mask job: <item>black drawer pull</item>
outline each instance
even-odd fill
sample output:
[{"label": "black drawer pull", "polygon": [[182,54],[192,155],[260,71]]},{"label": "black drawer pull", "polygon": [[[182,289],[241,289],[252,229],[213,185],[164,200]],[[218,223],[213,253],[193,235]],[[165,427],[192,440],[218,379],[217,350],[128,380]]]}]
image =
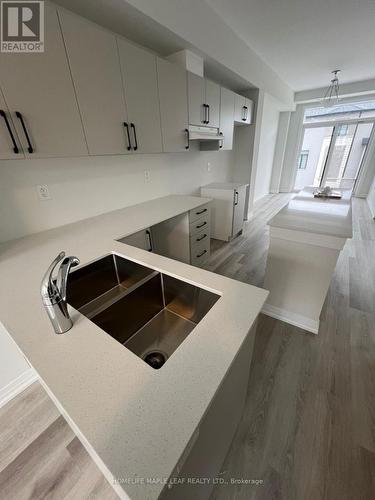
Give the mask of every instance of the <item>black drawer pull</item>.
[{"label": "black drawer pull", "polygon": [[124,122],[123,123],[123,124],[126,130],[128,143],[127,150],[130,151],[131,149],[131,142],[129,130],[128,123]]},{"label": "black drawer pull", "polygon": [[208,223],[206,221],[204,222],[200,225],[196,226],[196,229],[199,229],[203,227]]},{"label": "black drawer pull", "polygon": [[133,131],[135,146],[132,148],[136,151],[138,148],[137,138],[136,131],[134,123],[131,123],[130,125],[133,130]]},{"label": "black drawer pull", "polygon": [[148,251],[151,252],[153,251],[152,241],[151,236],[151,232],[148,230],[146,230],[146,234],[148,239],[149,246]]},{"label": "black drawer pull", "polygon": [[198,212],[196,212],[196,215],[199,215],[204,213],[207,212],[207,208],[204,209]]},{"label": "black drawer pull", "polygon": [[16,111],[16,113],[15,113],[18,119],[20,120],[22,128],[26,138],[28,145],[28,151],[31,155],[34,151],[34,150],[29,137],[24,121],[22,114],[20,112]]},{"label": "black drawer pull", "polygon": [[185,130],[186,136],[186,142],[187,140],[185,147],[185,149],[189,149],[190,145],[190,134],[189,129],[186,128]]},{"label": "black drawer pull", "polygon": [[4,110],[0,110],[0,115],[2,116],[4,120],[9,134],[13,145],[13,150],[15,154],[19,154],[19,150],[14,136],[7,117],[5,112]]},{"label": "black drawer pull", "polygon": [[207,234],[205,234],[199,238],[196,238],[196,241],[199,242],[206,238],[207,236]]},{"label": "black drawer pull", "polygon": [[196,254],[196,258],[200,258],[201,257],[206,253],[207,253],[207,250],[204,250],[204,251],[197,255]]}]

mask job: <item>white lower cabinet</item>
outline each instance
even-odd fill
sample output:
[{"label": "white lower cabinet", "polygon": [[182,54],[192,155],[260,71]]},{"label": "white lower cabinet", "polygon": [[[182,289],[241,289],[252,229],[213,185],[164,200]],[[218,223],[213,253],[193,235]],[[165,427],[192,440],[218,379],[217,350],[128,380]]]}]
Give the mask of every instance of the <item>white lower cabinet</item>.
[{"label": "white lower cabinet", "polygon": [[211,203],[212,209],[211,237],[219,240],[228,241],[235,237],[242,231],[244,222],[245,214],[244,214],[246,199],[247,184],[227,183],[211,183],[201,188],[201,196],[214,199]]},{"label": "white lower cabinet", "polygon": [[[208,500],[210,496],[215,483],[215,479],[230,481],[227,473],[219,474],[225,458],[231,444],[242,415],[246,400],[247,389],[256,328],[256,323],[251,329],[247,336],[217,392],[199,426],[194,433],[171,477],[174,482],[169,489],[167,485],[160,496],[160,500]],[[192,484],[192,478],[197,480]]]},{"label": "white lower cabinet", "polygon": [[210,255],[210,208],[208,204],[202,206],[190,211],[166,220],[147,229],[120,239],[119,241],[145,250],[151,251],[157,254],[199,267],[205,263]]}]

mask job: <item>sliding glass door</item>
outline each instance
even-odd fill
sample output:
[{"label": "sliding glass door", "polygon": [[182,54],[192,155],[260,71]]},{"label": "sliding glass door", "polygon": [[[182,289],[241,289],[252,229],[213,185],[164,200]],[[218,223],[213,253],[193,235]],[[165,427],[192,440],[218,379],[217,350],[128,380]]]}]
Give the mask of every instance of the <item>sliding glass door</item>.
[{"label": "sliding glass door", "polygon": [[302,144],[297,163],[297,172],[294,189],[299,190],[306,186],[325,187],[353,189],[358,176],[373,129],[374,122],[339,122],[323,125],[316,125],[305,127]]},{"label": "sliding glass door", "polygon": [[353,189],[358,176],[359,172],[373,128],[373,123],[356,123],[352,124],[336,124],[330,148],[320,185],[323,186],[329,186],[333,188],[344,188]]}]

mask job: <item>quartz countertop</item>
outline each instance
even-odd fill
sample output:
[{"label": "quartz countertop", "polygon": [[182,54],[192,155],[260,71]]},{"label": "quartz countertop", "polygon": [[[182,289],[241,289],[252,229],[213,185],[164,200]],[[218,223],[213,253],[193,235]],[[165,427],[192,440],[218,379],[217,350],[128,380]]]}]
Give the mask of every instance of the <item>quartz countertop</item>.
[{"label": "quartz countertop", "polygon": [[319,198],[315,198],[313,194],[314,187],[306,187],[301,191],[267,223],[272,227],[276,227],[286,229],[326,235],[344,238],[352,238],[352,215],[351,196],[352,192],[349,190],[337,190],[342,192],[342,199]]},{"label": "quartz countertop", "polygon": [[233,190],[243,186],[248,186],[248,184],[244,183],[235,183],[215,182],[203,186],[200,188],[205,189],[216,189],[229,190]]},{"label": "quartz countertop", "polygon": [[[122,498],[141,499],[157,499],[164,486],[162,479],[170,476],[205,412],[266,300],[268,293],[264,290],[121,243],[115,240],[197,207],[211,200],[198,197],[171,195],[5,243],[0,245],[0,320],[38,374],[57,404],[93,457],[101,465],[108,477],[120,478],[122,485],[116,489]],[[217,293],[222,296],[160,370],[155,370],[75,310],[70,308],[74,326],[67,334],[55,335],[42,305],[39,289],[42,276],[53,258],[63,249],[69,255],[76,255],[83,265],[111,252]],[[160,478],[155,481],[146,478]]]}]

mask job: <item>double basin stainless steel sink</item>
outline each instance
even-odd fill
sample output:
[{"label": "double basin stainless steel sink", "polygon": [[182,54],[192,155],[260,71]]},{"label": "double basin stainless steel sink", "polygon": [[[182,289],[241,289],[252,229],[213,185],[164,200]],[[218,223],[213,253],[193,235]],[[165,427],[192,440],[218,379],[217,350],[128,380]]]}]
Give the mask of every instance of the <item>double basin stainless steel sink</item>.
[{"label": "double basin stainless steel sink", "polygon": [[155,369],[160,368],[208,312],[221,296],[118,256],[114,254],[110,254],[92,263],[77,269],[69,275],[67,290],[67,302],[123,345]]}]

